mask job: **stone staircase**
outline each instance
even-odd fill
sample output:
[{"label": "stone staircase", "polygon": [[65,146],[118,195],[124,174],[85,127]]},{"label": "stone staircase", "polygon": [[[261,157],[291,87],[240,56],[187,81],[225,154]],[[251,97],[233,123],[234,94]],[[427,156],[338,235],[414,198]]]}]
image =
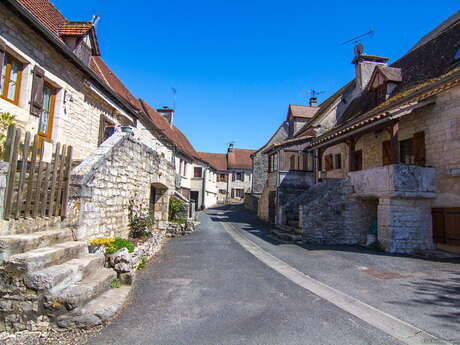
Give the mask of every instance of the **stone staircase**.
[{"label": "stone staircase", "polygon": [[49,228],[45,226],[35,232],[27,232],[30,227],[10,227],[0,238],[0,289],[3,293],[0,299],[0,330],[14,331],[26,329],[32,330],[49,327],[78,327],[85,328],[100,324],[116,314],[130,294],[131,288],[127,285],[117,289],[111,289],[112,282],[117,276],[114,270],[104,267],[105,259],[103,254],[89,254],[87,242],[75,241],[70,227],[54,227]]}]

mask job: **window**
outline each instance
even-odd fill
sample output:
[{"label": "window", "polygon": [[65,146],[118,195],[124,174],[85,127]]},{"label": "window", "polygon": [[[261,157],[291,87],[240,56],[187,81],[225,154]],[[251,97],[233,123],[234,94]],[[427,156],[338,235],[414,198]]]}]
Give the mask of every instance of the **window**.
[{"label": "window", "polygon": [[236,172],[236,181],[244,181],[244,173],[242,172]]},{"label": "window", "polygon": [[22,64],[15,59],[8,55],[5,55],[1,69],[0,92],[0,97],[17,105],[19,98],[19,92],[21,80],[22,68]]},{"label": "window", "polygon": [[400,141],[400,161],[401,163],[410,164],[414,164],[415,162],[415,158],[413,152],[413,142],[412,138],[410,139]]},{"label": "window", "polygon": [[219,173],[218,176],[218,182],[226,182],[227,180],[227,175],[222,173]]},{"label": "window", "polygon": [[307,153],[303,153],[303,170],[306,171],[313,171],[313,154],[309,152]]},{"label": "window", "polygon": [[234,198],[244,198],[244,189],[232,189],[231,197]]},{"label": "window", "polygon": [[219,189],[219,193],[222,194],[226,194],[226,190],[224,189]]},{"label": "window", "polygon": [[38,126],[38,135],[46,141],[49,142],[51,141],[52,128],[53,124],[54,112],[55,98],[56,90],[49,85],[45,83],[43,91],[43,109],[40,116]]},{"label": "window", "polygon": [[[100,117],[99,134],[98,145],[102,144],[102,143],[115,133],[115,131],[116,131],[114,122],[113,122],[104,115],[102,113]],[[45,93],[46,85],[44,89],[44,95]]]},{"label": "window", "polygon": [[194,177],[197,178],[201,178],[202,176],[202,168],[200,167],[194,167]]},{"label": "window", "polygon": [[342,158],[340,152],[339,154],[335,154],[334,157],[334,169],[341,169],[342,167]]},{"label": "window", "polygon": [[331,154],[329,154],[325,156],[325,170],[328,171],[333,170],[333,155]]},{"label": "window", "polygon": [[187,163],[185,160],[183,166],[183,171],[182,176],[186,177],[187,175]]},{"label": "window", "polygon": [[290,170],[296,170],[296,158],[294,154],[293,153],[290,157]]},{"label": "window", "polygon": [[277,153],[273,154],[272,153],[269,157],[269,161],[268,172],[273,172],[278,170],[278,162]]},{"label": "window", "polygon": [[379,104],[385,101],[386,99],[387,90],[387,86],[384,82],[384,84],[380,85],[374,90],[375,96],[375,103],[378,104]]}]

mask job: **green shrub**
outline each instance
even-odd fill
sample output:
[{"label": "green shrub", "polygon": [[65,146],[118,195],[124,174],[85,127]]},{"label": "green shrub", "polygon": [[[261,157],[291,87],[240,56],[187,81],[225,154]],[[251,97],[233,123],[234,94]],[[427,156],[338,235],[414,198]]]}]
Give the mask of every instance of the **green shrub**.
[{"label": "green shrub", "polygon": [[0,113],[0,150],[2,150],[2,152],[5,152],[5,148],[7,136],[7,131],[9,126],[13,124],[14,124],[14,116],[7,112],[2,112],[4,113]]},{"label": "green shrub", "polygon": [[121,286],[121,281],[118,279],[113,279],[111,283],[111,287],[114,288],[120,288]]},{"label": "green shrub", "polygon": [[183,202],[182,202],[178,199],[174,197],[171,197],[169,203],[169,220],[172,221],[176,221],[180,219],[181,215],[185,210],[185,206]]},{"label": "green shrub", "polygon": [[145,258],[142,258],[139,263],[137,267],[138,270],[143,270],[145,267],[146,262]]},{"label": "green shrub", "polygon": [[150,235],[150,231],[152,227],[154,224],[154,218],[151,216],[135,216],[130,219],[130,237],[134,238],[138,238],[145,237]]},{"label": "green shrub", "polygon": [[90,240],[89,243],[92,246],[102,246],[106,248],[106,253],[108,254],[112,254],[123,248],[127,248],[130,254],[134,249],[134,244],[128,240],[127,239],[119,238],[97,238],[99,239]]}]

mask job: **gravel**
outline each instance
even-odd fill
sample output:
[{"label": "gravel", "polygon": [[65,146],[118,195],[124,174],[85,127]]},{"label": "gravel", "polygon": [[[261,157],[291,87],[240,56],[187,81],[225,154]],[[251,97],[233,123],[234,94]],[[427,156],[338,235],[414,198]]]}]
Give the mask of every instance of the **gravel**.
[{"label": "gravel", "polygon": [[78,329],[63,331],[50,330],[47,332],[41,332],[23,331],[12,334],[5,332],[0,332],[0,345],[81,345],[86,344],[90,337],[98,335],[100,331],[104,326],[98,326],[87,330]]}]

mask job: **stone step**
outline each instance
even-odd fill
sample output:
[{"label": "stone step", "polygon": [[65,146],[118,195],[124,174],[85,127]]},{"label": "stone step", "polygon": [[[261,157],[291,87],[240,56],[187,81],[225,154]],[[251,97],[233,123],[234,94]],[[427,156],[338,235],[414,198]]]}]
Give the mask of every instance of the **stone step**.
[{"label": "stone step", "polygon": [[57,325],[62,328],[90,328],[104,323],[118,314],[129,300],[132,292],[132,286],[126,286],[124,285],[119,288],[112,288],[105,292],[82,307],[76,309],[69,313],[62,315],[57,318]]},{"label": "stone step", "polygon": [[70,241],[68,242],[59,243],[49,247],[43,247],[23,253],[10,256],[5,262],[5,269],[10,272],[26,273],[41,269],[53,265],[57,265],[78,257],[84,256],[88,254],[88,247],[87,242],[79,241]]},{"label": "stone step", "polygon": [[272,234],[281,239],[286,241],[290,241],[294,242],[303,240],[301,235],[290,232],[280,230],[274,229],[276,230],[272,230]]},{"label": "stone step", "polygon": [[73,239],[71,229],[60,229],[58,230],[50,230],[27,234],[19,234],[0,236],[0,261],[4,260],[10,256],[43,247],[47,247],[56,243],[70,241]]},{"label": "stone step", "polygon": [[55,293],[64,289],[88,276],[92,272],[104,266],[105,258],[103,254],[90,254],[82,257],[70,260],[62,264],[50,266],[41,270],[31,272],[25,275],[24,281],[27,287],[34,290],[47,292],[50,293]]},{"label": "stone step", "polygon": [[82,280],[71,286],[61,291],[58,291],[49,295],[45,295],[45,307],[52,310],[58,311],[73,310],[84,305],[104,292],[111,288],[111,283],[117,276],[116,272],[112,269],[106,268],[100,268]]},{"label": "stone step", "polygon": [[62,222],[61,217],[56,216],[52,217],[23,218],[7,222],[6,223],[3,230],[3,234],[8,235],[21,234],[30,233],[41,232],[49,230],[54,230],[66,227],[66,222]]}]

